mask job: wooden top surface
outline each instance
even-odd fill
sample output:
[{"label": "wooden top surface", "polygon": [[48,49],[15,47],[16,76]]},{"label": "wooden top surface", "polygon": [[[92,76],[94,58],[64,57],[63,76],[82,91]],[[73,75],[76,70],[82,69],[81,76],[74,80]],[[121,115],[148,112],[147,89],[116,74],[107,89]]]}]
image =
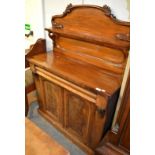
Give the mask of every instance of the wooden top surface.
[{"label": "wooden top surface", "polygon": [[70,153],[64,148],[60,145],[53,139],[50,137],[44,132],[39,128],[32,122],[28,119],[26,117],[25,121],[26,125],[26,155],[70,155]]},{"label": "wooden top surface", "polygon": [[106,71],[95,66],[87,63],[66,57],[58,52],[52,52],[50,53],[46,53],[35,55],[29,58],[29,62],[30,62],[60,77],[84,88],[94,92],[95,93],[104,93],[111,96],[120,86],[121,82],[121,77],[112,74],[107,72]]}]

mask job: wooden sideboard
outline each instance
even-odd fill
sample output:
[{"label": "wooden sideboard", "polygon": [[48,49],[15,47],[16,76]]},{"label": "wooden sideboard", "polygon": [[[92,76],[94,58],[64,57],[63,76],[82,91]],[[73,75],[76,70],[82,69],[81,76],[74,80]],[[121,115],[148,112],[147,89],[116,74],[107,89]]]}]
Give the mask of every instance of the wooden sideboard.
[{"label": "wooden sideboard", "polygon": [[128,22],[124,22],[117,19],[111,12],[110,8],[107,5],[102,7],[90,5],[77,5],[73,6],[70,3],[62,15],[53,16],[51,21],[52,25],[52,28],[45,28],[53,42],[53,50],[50,52],[46,52],[45,41],[44,39],[40,39],[32,46],[27,59],[29,61],[30,67],[33,72],[38,95],[39,105],[39,113],[50,122],[64,134],[67,136],[76,144],[89,154],[93,154],[95,149],[98,145],[103,137],[111,126],[112,121],[118,97],[124,71],[126,64],[130,42],[129,41],[130,26]]}]

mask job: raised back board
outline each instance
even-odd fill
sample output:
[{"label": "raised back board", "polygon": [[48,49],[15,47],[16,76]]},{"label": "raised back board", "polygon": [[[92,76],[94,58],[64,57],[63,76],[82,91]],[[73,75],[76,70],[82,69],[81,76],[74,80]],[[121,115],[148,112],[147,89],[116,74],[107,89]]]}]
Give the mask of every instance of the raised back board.
[{"label": "raised back board", "polygon": [[101,7],[92,5],[78,5],[72,6],[71,4],[67,6],[65,12],[61,15],[57,15],[52,17],[52,28],[46,29],[49,33],[49,37],[53,39],[54,43],[54,52],[60,52],[65,55],[69,57],[83,61],[117,74],[123,74],[126,62],[128,56],[128,52],[130,44],[129,40],[130,34],[130,26],[129,22],[124,22],[117,19],[111,12],[110,7],[106,6]]}]

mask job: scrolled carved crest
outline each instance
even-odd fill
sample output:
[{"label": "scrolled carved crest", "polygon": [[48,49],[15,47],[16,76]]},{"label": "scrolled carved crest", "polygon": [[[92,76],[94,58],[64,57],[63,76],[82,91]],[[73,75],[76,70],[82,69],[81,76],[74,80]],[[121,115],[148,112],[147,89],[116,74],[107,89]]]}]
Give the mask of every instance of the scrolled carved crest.
[{"label": "scrolled carved crest", "polygon": [[104,5],[103,7],[92,5],[72,5],[70,2],[69,6],[68,4],[64,12],[62,12],[64,13],[60,15],[56,15],[52,17],[51,22],[54,21],[55,18],[62,18],[68,14],[72,12],[72,10],[79,8],[95,8],[103,11],[105,13],[103,14],[110,18],[115,22],[118,24],[122,25],[126,25],[129,26],[129,23],[124,21],[122,21],[116,18],[117,17],[113,14],[112,13],[111,9],[108,5]]},{"label": "scrolled carved crest", "polygon": [[65,15],[71,12],[71,9],[73,6],[71,3],[67,5],[66,9],[63,13],[63,15]]},{"label": "scrolled carved crest", "polygon": [[112,13],[112,12],[110,7],[106,5],[103,6],[103,10],[105,13],[105,15],[110,17],[114,19],[117,19],[115,15],[113,14]]}]

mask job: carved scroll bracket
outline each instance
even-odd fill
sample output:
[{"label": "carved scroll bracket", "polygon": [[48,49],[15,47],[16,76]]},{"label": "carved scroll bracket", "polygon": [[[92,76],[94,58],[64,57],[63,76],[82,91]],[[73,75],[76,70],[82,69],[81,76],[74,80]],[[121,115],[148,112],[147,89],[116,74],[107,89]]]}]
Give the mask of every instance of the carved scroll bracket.
[{"label": "carved scroll bracket", "polygon": [[54,32],[49,28],[45,28],[46,32],[47,30],[48,32],[49,39],[50,37],[53,41],[53,47],[55,47],[55,39],[56,35],[52,33]]},{"label": "carved scroll bracket", "polygon": [[54,40],[54,36],[52,30],[48,28],[45,28],[46,31],[48,31],[48,36],[53,40]]}]

